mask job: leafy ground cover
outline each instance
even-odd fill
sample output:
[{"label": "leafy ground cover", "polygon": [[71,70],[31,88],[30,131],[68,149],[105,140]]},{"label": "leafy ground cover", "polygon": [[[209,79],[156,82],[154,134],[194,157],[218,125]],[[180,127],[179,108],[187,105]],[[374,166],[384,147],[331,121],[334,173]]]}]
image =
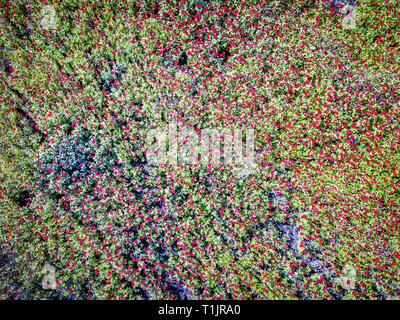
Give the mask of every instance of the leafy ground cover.
[{"label": "leafy ground cover", "polygon": [[[68,1],[53,4],[55,21],[43,17],[44,2],[7,2],[0,5],[1,58],[0,173],[1,298],[22,299],[387,299],[400,296],[399,265],[400,254],[399,221],[399,38],[400,4],[396,1],[372,1],[355,3],[355,28],[344,28],[342,21],[349,14],[341,9],[348,2],[310,1],[159,1],[125,2]],[[173,120],[180,129],[251,128],[255,131],[256,166],[248,175],[236,175],[230,166],[174,165],[151,165],[146,157],[146,137],[153,128],[166,127]],[[43,267],[47,262],[56,268],[57,289],[51,290],[42,288]],[[342,271],[346,266],[355,269],[355,287],[349,288],[341,284]]]}]

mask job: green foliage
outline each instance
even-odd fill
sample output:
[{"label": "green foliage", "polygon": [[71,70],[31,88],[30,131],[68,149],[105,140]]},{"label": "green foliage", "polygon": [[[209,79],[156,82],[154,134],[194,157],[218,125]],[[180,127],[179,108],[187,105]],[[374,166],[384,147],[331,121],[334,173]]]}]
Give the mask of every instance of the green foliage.
[{"label": "green foliage", "polygon": [[[397,294],[399,280],[398,265],[399,152],[398,65],[393,60],[398,52],[398,9],[395,1],[361,3],[356,12],[358,22],[355,29],[347,30],[341,26],[342,17],[330,10],[326,1],[244,1],[231,4],[214,1],[147,1],[119,5],[69,1],[53,4],[57,14],[55,29],[40,27],[42,3],[12,3],[0,6],[1,36],[2,53],[10,64],[1,68],[0,151],[0,234],[2,242],[2,297],[7,297],[17,290],[24,292],[16,298],[37,299],[297,299],[387,298]],[[177,121],[180,127],[199,129],[221,127],[231,130],[242,127],[254,128],[257,166],[249,175],[233,175],[230,166],[151,166],[146,159],[144,144],[150,129],[167,126],[170,121]],[[41,287],[42,269],[47,262],[57,269],[58,288],[50,292]],[[347,263],[357,270],[357,286],[353,291],[340,288],[340,272]]]}]

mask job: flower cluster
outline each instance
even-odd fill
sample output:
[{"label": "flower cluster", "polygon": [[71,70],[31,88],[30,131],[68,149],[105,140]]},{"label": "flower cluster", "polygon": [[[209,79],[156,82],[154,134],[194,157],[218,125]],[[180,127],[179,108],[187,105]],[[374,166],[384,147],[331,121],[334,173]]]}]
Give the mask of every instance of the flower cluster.
[{"label": "flower cluster", "polygon": [[[70,299],[384,299],[400,295],[399,188],[400,124],[398,44],[399,2],[386,0],[355,4],[357,20],[353,28],[342,27],[344,1],[239,1],[174,0],[140,1],[103,4],[89,0],[80,3],[58,2],[44,12],[52,12],[51,19],[43,17],[45,4],[37,1],[0,3],[1,38],[0,183],[0,297]],[[148,134],[173,122],[181,129],[199,134],[202,130],[249,128],[254,132],[255,167],[243,174],[229,166],[206,166],[195,164],[148,163],[146,141]],[[42,287],[43,267],[54,266],[56,285]],[[191,148],[181,139],[176,142],[177,151]],[[351,279],[342,270],[352,270]]]}]

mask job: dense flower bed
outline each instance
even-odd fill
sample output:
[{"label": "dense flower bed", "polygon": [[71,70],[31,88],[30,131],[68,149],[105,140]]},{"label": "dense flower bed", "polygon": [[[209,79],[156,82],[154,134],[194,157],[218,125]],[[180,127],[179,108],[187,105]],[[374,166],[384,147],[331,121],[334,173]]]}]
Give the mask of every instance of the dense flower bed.
[{"label": "dense flower bed", "polygon": [[[399,42],[400,4],[396,1],[372,1],[366,2],[294,0],[290,1],[250,1],[160,0],[101,5],[93,1],[69,1],[53,4],[53,18],[43,18],[43,2],[9,2],[0,5],[1,61],[0,239],[1,298],[143,299],[386,299],[400,295],[399,180]],[[151,129],[167,127],[172,121],[182,129],[251,128],[255,132],[256,167],[244,175],[227,166],[151,164],[146,157],[147,137]],[[42,288],[43,266],[47,263],[56,268],[57,289]],[[355,5],[355,28],[345,28],[341,22],[349,14],[340,9],[347,4]],[[342,269],[355,269],[355,287],[342,285]]]}]

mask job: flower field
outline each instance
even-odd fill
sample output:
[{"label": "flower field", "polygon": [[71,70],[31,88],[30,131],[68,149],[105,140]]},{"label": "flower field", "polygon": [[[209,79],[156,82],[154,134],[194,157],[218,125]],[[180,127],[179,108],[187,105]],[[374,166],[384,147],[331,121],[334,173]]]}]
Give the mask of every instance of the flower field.
[{"label": "flower field", "polygon": [[[241,1],[203,0],[101,1],[1,1],[0,7],[0,299],[157,299],[176,300],[217,299],[269,300],[273,299],[340,300],[398,299],[400,295],[400,75],[400,2],[394,0],[344,1],[306,0]],[[178,131],[216,129],[254,131],[255,164],[249,169],[246,163],[239,168],[229,164],[167,163],[155,165],[148,158],[150,132],[175,122]],[[189,150],[184,138],[177,142],[177,150]]]}]

